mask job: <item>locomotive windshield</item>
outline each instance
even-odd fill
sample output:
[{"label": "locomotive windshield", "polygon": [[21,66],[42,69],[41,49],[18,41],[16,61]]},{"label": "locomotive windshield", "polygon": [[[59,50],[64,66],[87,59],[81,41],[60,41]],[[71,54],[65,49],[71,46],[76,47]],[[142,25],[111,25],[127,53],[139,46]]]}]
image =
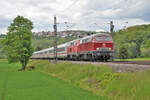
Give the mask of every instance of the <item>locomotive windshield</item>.
[{"label": "locomotive windshield", "polygon": [[111,41],[111,37],[109,36],[104,36],[104,41]]},{"label": "locomotive windshield", "polygon": [[102,36],[96,36],[96,41],[100,41],[104,39],[103,38]]},{"label": "locomotive windshield", "polygon": [[104,35],[100,35],[102,36],[96,36],[96,41],[111,41],[112,40],[110,36]]}]

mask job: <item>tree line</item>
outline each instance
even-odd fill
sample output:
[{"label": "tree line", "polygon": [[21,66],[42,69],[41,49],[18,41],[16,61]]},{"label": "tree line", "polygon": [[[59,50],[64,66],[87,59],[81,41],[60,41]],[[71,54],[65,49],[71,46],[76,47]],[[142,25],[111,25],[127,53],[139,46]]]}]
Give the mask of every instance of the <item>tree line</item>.
[{"label": "tree line", "polygon": [[115,57],[118,58],[122,58],[124,59],[129,58],[146,57],[150,57],[150,25],[136,25],[138,26],[133,26],[126,29],[120,30],[114,33],[113,39],[115,43]]}]

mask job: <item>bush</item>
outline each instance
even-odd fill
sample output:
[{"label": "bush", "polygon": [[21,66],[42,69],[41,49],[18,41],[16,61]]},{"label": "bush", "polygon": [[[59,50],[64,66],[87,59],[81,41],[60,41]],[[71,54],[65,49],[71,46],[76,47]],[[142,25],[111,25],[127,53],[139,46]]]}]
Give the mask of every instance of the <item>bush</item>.
[{"label": "bush", "polygon": [[129,54],[128,49],[128,45],[126,44],[124,44],[120,46],[119,49],[119,57],[122,59],[127,59]]},{"label": "bush", "polygon": [[142,57],[150,57],[150,48],[143,48],[141,49]]},{"label": "bush", "polygon": [[136,43],[132,42],[133,43],[128,44],[128,54],[129,52],[128,58],[136,58],[137,56],[137,54]]}]

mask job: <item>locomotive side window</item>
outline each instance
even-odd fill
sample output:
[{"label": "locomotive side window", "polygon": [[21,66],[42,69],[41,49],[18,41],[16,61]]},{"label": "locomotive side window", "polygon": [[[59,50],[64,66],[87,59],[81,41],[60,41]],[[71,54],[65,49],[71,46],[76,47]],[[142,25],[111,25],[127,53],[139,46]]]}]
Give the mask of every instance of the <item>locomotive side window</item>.
[{"label": "locomotive side window", "polygon": [[104,40],[107,41],[111,41],[111,37],[109,36],[104,36]]},{"label": "locomotive side window", "polygon": [[104,39],[103,38],[102,36],[96,36],[96,41],[100,41]]},{"label": "locomotive side window", "polygon": [[88,38],[87,39],[86,37],[85,42],[88,42]]},{"label": "locomotive side window", "polygon": [[50,50],[49,53],[53,53],[53,50]]},{"label": "locomotive side window", "polygon": [[88,38],[87,41],[87,42],[91,42],[92,40],[92,38]]},{"label": "locomotive side window", "polygon": [[52,50],[49,50],[49,53],[52,53]]}]

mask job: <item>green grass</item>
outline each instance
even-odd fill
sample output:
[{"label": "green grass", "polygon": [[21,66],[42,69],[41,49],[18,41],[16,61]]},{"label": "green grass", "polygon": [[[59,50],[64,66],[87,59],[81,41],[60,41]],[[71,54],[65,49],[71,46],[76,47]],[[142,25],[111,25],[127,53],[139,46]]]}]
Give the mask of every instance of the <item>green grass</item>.
[{"label": "green grass", "polygon": [[2,96],[4,92],[4,99],[7,100],[107,100],[107,99],[103,97],[97,96],[89,92],[82,89],[62,80],[55,78],[46,74],[40,72],[32,71],[18,72],[17,69],[21,66],[18,64],[8,64],[5,60],[1,60],[3,61],[0,61],[0,100],[2,100]]},{"label": "green grass", "polygon": [[136,58],[132,59],[115,59],[115,61],[143,61],[147,60],[148,62],[150,59],[150,58]]},{"label": "green grass", "polygon": [[150,71],[137,72],[131,73],[132,72],[117,73],[108,67],[103,65],[96,66],[92,65],[84,65],[65,63],[52,64],[49,62],[47,61],[38,60],[30,62],[30,64],[36,66],[36,70],[46,73],[50,75],[66,81],[74,85],[84,89],[90,91],[99,96],[104,96],[109,98],[113,100],[150,100]]}]

